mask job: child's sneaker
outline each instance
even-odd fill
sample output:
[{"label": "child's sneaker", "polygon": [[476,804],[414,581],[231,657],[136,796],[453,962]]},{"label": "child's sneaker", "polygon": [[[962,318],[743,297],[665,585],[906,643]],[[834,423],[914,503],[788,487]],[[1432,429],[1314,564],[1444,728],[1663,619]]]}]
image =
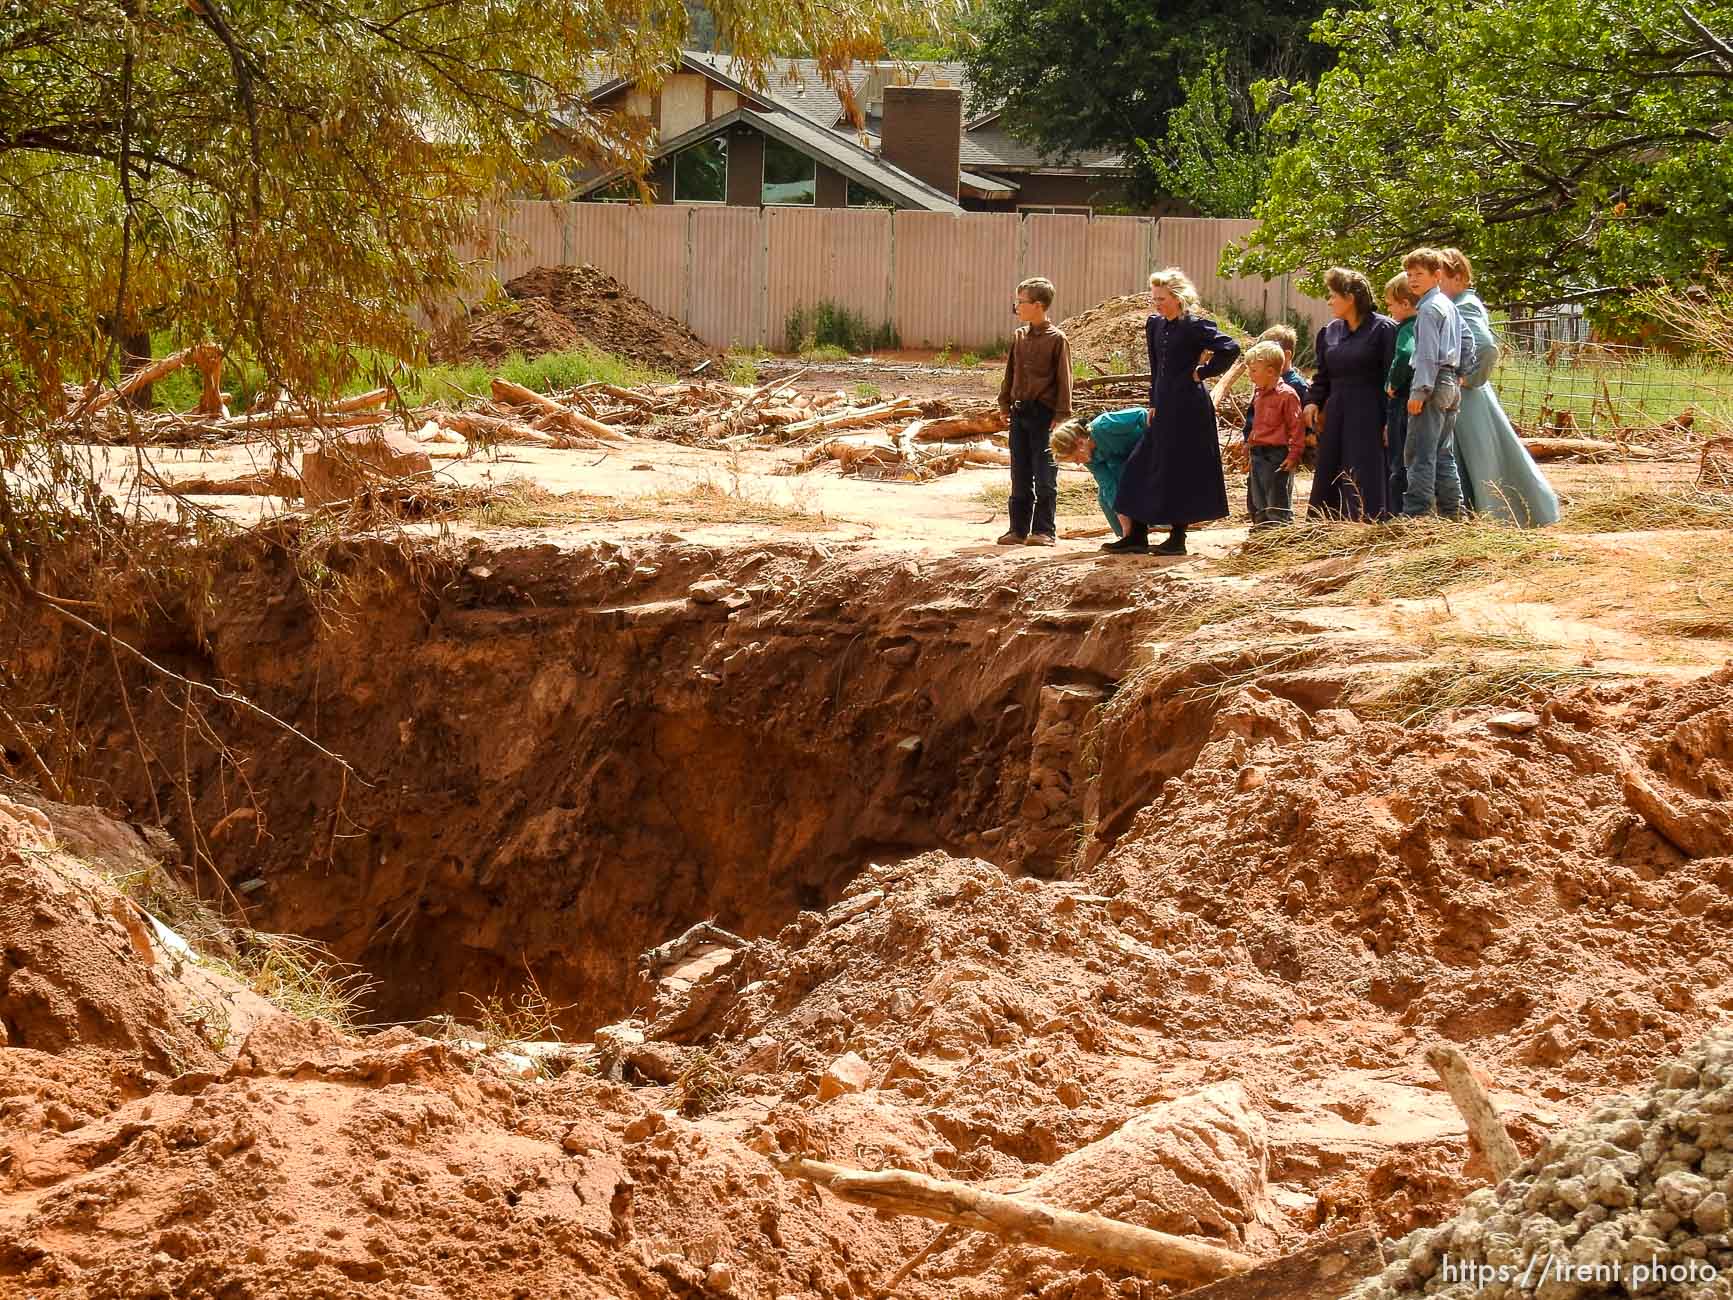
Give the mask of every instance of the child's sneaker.
[{"label": "child's sneaker", "polygon": [[1008,531],[997,540],[997,544],[1003,546],[1023,545],[1027,543],[1026,535],[1013,531]]},{"label": "child's sneaker", "polygon": [[1050,547],[1056,545],[1056,538],[1053,534],[1039,533],[1031,533],[1026,539],[1025,544],[1031,546],[1041,546]]}]

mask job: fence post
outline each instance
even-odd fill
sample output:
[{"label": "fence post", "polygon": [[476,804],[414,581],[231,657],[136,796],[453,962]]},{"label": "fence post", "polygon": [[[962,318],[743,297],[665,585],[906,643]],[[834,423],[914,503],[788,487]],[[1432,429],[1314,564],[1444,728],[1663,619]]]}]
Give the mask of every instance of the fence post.
[{"label": "fence post", "polygon": [[893,208],[888,211],[887,218],[889,222],[887,279],[886,290],[886,319],[897,338],[898,344],[902,342],[897,325],[897,242],[896,235],[898,210]]},{"label": "fence post", "polygon": [[684,259],[681,293],[682,306],[681,321],[690,329],[694,297],[695,223],[698,212],[697,207],[688,207],[686,211],[685,228]]},{"label": "fence post", "polygon": [[760,278],[758,286],[758,313],[760,325],[758,346],[767,348],[770,340],[769,298],[770,256],[769,209],[761,205],[758,210],[759,234],[759,256]]}]

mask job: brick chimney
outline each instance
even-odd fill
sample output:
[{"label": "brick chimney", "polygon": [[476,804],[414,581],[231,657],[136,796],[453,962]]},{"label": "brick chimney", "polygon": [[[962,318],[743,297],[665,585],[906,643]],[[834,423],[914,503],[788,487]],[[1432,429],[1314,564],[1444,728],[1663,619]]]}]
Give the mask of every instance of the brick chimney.
[{"label": "brick chimney", "polygon": [[883,160],[911,174],[954,199],[958,197],[963,98],[961,88],[925,86],[885,86],[881,128],[881,149]]}]

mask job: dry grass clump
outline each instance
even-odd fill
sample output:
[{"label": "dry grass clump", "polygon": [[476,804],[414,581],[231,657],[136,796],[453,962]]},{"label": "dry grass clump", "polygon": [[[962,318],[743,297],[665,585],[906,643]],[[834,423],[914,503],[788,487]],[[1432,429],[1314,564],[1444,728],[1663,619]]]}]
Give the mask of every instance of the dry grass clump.
[{"label": "dry grass clump", "polygon": [[693,1052],[674,1085],[675,1106],[681,1114],[695,1118],[722,1108],[726,1105],[733,1091],[732,1078],[713,1056],[701,1049]]},{"label": "dry grass clump", "polygon": [[488,1051],[496,1051],[524,1042],[561,1041],[558,1020],[571,1006],[556,1004],[548,998],[526,966],[527,984],[509,996],[495,992],[484,999],[465,993],[475,1009],[469,1023],[448,1022],[449,1037],[479,1040]]},{"label": "dry grass clump", "polygon": [[234,964],[242,982],[292,1016],[325,1021],[343,1032],[355,1032],[366,995],[377,985],[365,972],[334,957],[322,944],[299,936],[244,931],[239,937],[240,959]]},{"label": "dry grass clump", "polygon": [[828,521],[823,513],[812,509],[798,497],[787,501],[768,492],[756,491],[737,480],[729,486],[707,479],[680,490],[663,490],[625,498],[585,493],[556,494],[526,479],[514,479],[493,489],[487,501],[452,515],[451,522],[482,529],[540,528],[641,520],[688,524],[751,523],[770,525],[825,525]]},{"label": "dry grass clump", "polygon": [[1388,720],[1407,726],[1418,725],[1450,709],[1511,707],[1529,702],[1536,693],[1577,684],[1606,675],[1582,666],[1561,666],[1539,660],[1518,659],[1496,664],[1469,663],[1431,666],[1403,674],[1389,686],[1355,700],[1355,710],[1364,717]]},{"label": "dry grass clump", "polygon": [[1463,586],[1533,575],[1548,565],[1580,563],[1582,559],[1549,533],[1507,527],[1477,520],[1462,522],[1428,518],[1368,524],[1321,522],[1254,533],[1219,564],[1232,574],[1268,573],[1286,576],[1311,597],[1335,593],[1346,601],[1372,603],[1399,598],[1422,598]]},{"label": "dry grass clump", "polygon": [[1557,529],[1573,532],[1600,532],[1721,529],[1733,528],[1733,492],[1688,488],[1675,490],[1642,490],[1593,494],[1565,502]]}]

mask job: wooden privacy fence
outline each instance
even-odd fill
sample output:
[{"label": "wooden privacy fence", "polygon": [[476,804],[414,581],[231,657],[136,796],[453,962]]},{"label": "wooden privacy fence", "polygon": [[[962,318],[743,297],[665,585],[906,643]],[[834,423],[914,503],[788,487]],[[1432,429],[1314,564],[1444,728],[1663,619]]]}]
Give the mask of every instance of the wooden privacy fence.
[{"label": "wooden privacy fence", "polygon": [[904,346],[983,348],[1010,337],[1015,285],[1028,276],[1045,275],[1057,285],[1056,316],[1065,318],[1115,295],[1144,291],[1150,269],[1169,264],[1185,267],[1209,302],[1230,301],[1276,319],[1288,305],[1321,322],[1321,305],[1298,294],[1287,281],[1223,280],[1214,273],[1222,246],[1252,227],[1252,222],[1043,214],[953,214],[881,210],[753,208],[515,201],[504,212],[497,237],[478,270],[504,282],[537,266],[590,263],[613,275],[656,308],[682,321],[713,346],[783,347],[786,319],[797,309],[828,301],[860,314],[870,326],[892,323]]}]

